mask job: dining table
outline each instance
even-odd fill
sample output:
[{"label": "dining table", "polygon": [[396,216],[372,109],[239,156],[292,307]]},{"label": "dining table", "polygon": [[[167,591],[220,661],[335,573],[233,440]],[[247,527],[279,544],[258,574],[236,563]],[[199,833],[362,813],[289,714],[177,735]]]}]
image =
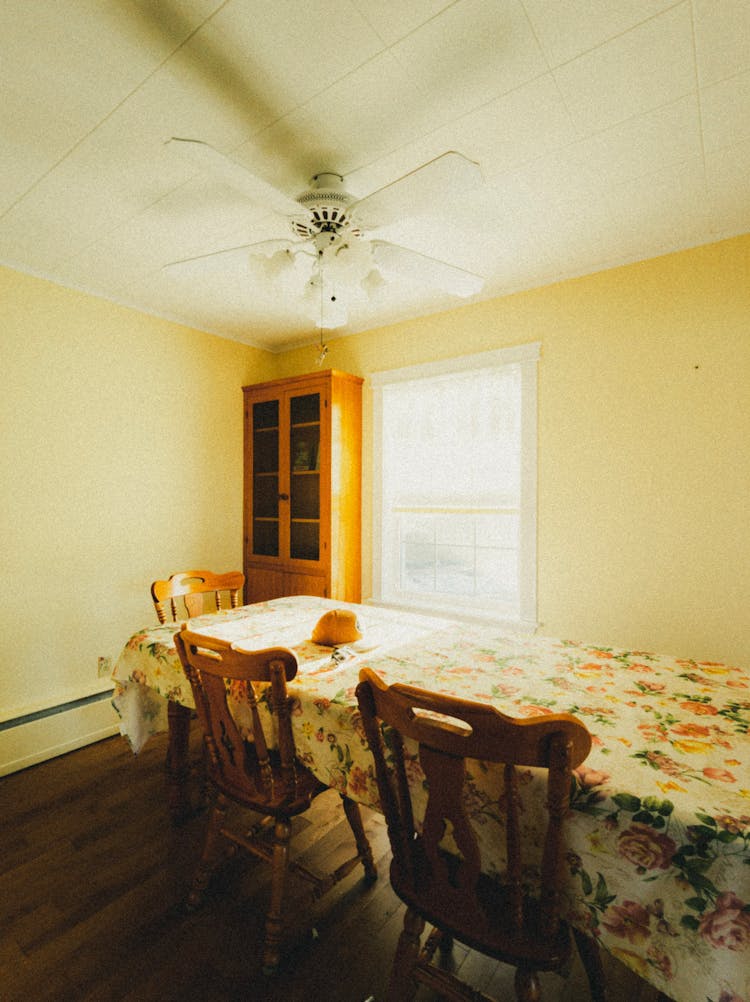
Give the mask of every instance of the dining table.
[{"label": "dining table", "polygon": [[[592,751],[575,772],[564,830],[565,876],[562,899],[564,917],[675,1002],[750,1002],[750,671],[745,667],[515,631],[489,622],[467,622],[309,596],[291,596],[191,618],[190,629],[233,642],[246,651],[282,645],[295,652],[299,671],[288,687],[293,700],[292,722],[298,757],[328,786],[378,811],[379,804],[372,760],[363,732],[355,692],[361,668],[369,667],[389,683],[400,682],[488,704],[514,718],[564,712],[580,718],[592,734]],[[150,624],[129,637],[115,665],[113,703],[120,716],[121,730],[137,754],[153,734],[170,731],[169,764],[174,780],[184,782],[187,732],[194,703],[172,639],[181,623]],[[477,768],[469,775],[467,808],[478,825],[483,850],[494,850],[503,809],[493,792],[491,770]],[[313,643],[310,636],[320,616],[334,608],[354,611],[361,638],[334,648]],[[239,690],[230,694],[238,726],[252,730],[246,699]],[[533,800],[527,791],[525,815],[531,837],[534,819]],[[532,792],[538,780],[530,773],[520,785]]]}]

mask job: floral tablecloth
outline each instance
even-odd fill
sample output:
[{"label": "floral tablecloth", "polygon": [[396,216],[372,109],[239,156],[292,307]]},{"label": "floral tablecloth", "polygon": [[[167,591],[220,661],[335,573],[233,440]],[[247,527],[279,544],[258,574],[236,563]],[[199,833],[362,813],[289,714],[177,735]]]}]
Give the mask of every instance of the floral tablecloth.
[{"label": "floral tablecloth", "polygon": [[[570,711],[585,722],[594,737],[592,752],[578,771],[566,829],[567,865],[566,916],[644,978],[678,1002],[750,1002],[750,673],[743,668],[506,632],[491,627],[453,623],[367,606],[348,606],[358,612],[363,639],[333,652],[308,641],[313,625],[324,610],[345,604],[298,596],[191,620],[192,627],[251,648],[278,645],[292,647],[300,663],[298,678],[289,687],[298,699],[293,720],[299,754],[325,783],[363,802],[378,806],[371,761],[359,723],[354,692],[361,667],[370,666],[388,682],[401,681],[488,703],[514,716]],[[151,627],[131,637],[117,663],[115,704],[135,751],[151,734],[167,728],[167,699],[193,706],[190,688],[181,671],[172,640],[176,624]],[[499,812],[481,779],[473,787],[472,811],[485,822],[488,842]]]}]

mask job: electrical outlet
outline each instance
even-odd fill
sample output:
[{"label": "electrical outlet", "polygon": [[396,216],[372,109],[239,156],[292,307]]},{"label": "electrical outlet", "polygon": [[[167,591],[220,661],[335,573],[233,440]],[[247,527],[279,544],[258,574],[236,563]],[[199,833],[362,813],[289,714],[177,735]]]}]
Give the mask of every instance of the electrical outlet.
[{"label": "electrical outlet", "polygon": [[106,678],[110,676],[112,672],[112,664],[111,657],[107,656],[100,656],[98,659],[98,677],[102,678]]}]

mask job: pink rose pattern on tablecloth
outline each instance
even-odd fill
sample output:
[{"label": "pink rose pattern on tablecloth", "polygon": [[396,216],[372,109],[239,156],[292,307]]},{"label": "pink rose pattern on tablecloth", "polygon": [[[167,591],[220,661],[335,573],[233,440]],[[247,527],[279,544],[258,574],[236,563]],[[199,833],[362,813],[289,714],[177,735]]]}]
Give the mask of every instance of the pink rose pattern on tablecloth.
[{"label": "pink rose pattern on tablecloth", "polygon": [[[677,1002],[750,1002],[750,674],[737,667],[498,632],[492,629],[410,619],[414,642],[404,624],[399,634],[386,610],[358,608],[364,627],[364,641],[339,662],[305,638],[323,609],[332,607],[322,599],[277,600],[257,606],[250,630],[246,611],[223,613],[222,636],[264,646],[277,642],[294,648],[302,667],[292,687],[299,700],[293,719],[300,755],[327,784],[373,806],[377,800],[372,764],[356,710],[355,690],[359,668],[366,663],[390,682],[401,681],[489,703],[513,716],[569,711],[583,720],[593,734],[593,751],[577,772],[566,829],[568,883],[565,890],[568,918]],[[139,684],[152,733],[166,728],[166,719],[154,707],[154,693],[192,703],[171,642],[173,625],[145,630],[131,638],[115,670],[123,692]],[[489,778],[481,769],[474,771],[469,789],[470,808],[492,846],[492,829],[503,809],[491,796]],[[412,782],[424,782],[417,760],[411,762]],[[367,640],[377,640],[378,650],[367,652]]]}]

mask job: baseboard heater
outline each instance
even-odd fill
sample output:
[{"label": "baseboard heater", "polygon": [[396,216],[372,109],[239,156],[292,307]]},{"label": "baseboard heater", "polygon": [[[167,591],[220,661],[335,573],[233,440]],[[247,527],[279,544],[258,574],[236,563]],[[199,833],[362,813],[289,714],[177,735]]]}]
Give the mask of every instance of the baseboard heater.
[{"label": "baseboard heater", "polygon": [[110,736],[119,731],[119,719],[111,703],[113,689],[97,693],[19,716],[0,722],[0,776],[12,773]]}]

